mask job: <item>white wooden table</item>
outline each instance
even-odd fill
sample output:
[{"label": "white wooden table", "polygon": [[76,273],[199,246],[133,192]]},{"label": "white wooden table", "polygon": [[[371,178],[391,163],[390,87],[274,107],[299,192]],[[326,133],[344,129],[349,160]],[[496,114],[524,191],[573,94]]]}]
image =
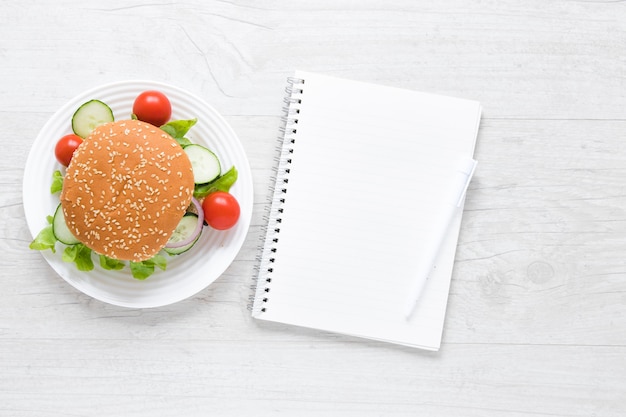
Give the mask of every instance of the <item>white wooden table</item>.
[{"label": "white wooden table", "polygon": [[[0,416],[237,416],[252,415],[413,416],[564,416],[605,417],[626,415],[626,3],[618,1],[324,1],[117,1],[34,1],[0,0],[0,139],[2,146],[0,176]],[[270,179],[285,80],[296,68],[330,75],[480,100],[484,107],[476,155],[481,164],[469,192],[457,255],[442,346],[438,354],[253,320],[247,308]],[[52,271],[40,254],[27,248],[30,240],[22,205],[22,181],[26,159],[36,134],[53,112],[75,95],[99,84],[129,79],[162,81],[195,92],[214,106],[233,127],[245,147],[254,176],[255,208],[248,238],[232,266],[213,285],[181,303],[155,309],[130,309],[104,304],[77,291]]]}]

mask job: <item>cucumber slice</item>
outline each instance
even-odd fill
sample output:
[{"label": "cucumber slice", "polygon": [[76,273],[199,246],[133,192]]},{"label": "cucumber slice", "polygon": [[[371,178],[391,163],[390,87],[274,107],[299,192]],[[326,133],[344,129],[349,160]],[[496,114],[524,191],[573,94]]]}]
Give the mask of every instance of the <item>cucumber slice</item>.
[{"label": "cucumber slice", "polygon": [[[198,216],[194,213],[189,212],[184,215],[169,240],[169,242],[181,242],[189,238],[196,228],[198,221]],[[165,247],[164,251],[171,255],[178,255],[187,251],[193,247],[198,240],[202,232],[199,232],[193,241],[188,244],[181,247],[173,248]]]},{"label": "cucumber slice", "polygon": [[198,144],[192,144],[184,147],[184,150],[191,162],[193,170],[195,184],[203,184],[211,181],[218,177],[221,173],[221,166],[218,158],[212,151]]},{"label": "cucumber slice", "polygon": [[53,219],[52,227],[53,233],[56,239],[62,243],[69,245],[74,245],[80,243],[80,242],[72,233],[67,226],[61,204],[59,204],[55,212]]},{"label": "cucumber slice", "polygon": [[72,129],[75,134],[83,138],[87,137],[95,127],[105,123],[114,121],[113,113],[110,107],[106,104],[99,100],[94,99],[83,104],[77,109],[72,118]]}]

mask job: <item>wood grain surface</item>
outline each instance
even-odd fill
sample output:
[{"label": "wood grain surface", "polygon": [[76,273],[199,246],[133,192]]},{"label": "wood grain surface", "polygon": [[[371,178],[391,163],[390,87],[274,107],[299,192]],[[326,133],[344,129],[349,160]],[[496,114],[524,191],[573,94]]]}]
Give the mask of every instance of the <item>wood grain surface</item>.
[{"label": "wood grain surface", "polygon": [[[0,0],[0,139],[4,149],[0,153],[0,416],[231,416],[315,415],[356,416],[617,417],[626,415],[626,1],[352,1],[106,1],[32,1]],[[296,69],[479,100],[485,106],[475,155],[480,164],[467,196],[441,351],[434,353],[277,324],[256,322],[247,311],[280,119],[285,79]],[[104,304],[74,290],[48,266],[40,254],[27,248],[31,240],[22,205],[24,165],[36,135],[54,111],[80,92],[98,85],[126,79],[147,79],[172,84],[196,93],[217,109],[233,127],[245,148],[254,177],[254,213],[248,238],[233,264],[214,284],[183,302],[154,309],[130,309]]]}]

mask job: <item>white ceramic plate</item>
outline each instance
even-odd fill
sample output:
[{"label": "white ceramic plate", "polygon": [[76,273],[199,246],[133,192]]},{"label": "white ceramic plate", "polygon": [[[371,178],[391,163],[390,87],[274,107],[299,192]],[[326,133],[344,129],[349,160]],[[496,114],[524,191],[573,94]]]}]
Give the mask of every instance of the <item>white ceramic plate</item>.
[{"label": "white ceramic plate", "polygon": [[43,127],[34,142],[26,163],[23,186],[23,202],[27,224],[34,238],[47,223],[46,216],[52,215],[59,202],[58,195],[51,195],[49,190],[53,172],[58,169],[64,172],[64,168],[55,160],[54,149],[56,143],[63,135],[71,133],[71,118],[75,110],[83,103],[91,99],[99,99],[110,106],[117,121],[130,118],[133,100],[141,91],[156,89],[167,95],[172,105],[172,120],[197,118],[198,122],[190,131],[187,136],[191,141],[209,147],[219,156],[224,172],[234,165],[238,171],[238,180],[230,191],[239,201],[241,208],[241,216],[236,226],[226,231],[218,231],[205,227],[197,244],[189,252],[173,257],[167,256],[168,263],[166,272],[158,270],[144,281],[133,279],[128,266],[120,271],[103,271],[94,255],[95,269],[89,272],[79,272],[73,264],[63,262],[61,256],[64,246],[57,242],[56,253],[47,250],[41,252],[49,264],[60,276],[77,289],[94,298],[115,305],[134,308],[145,308],[167,305],[187,298],[202,290],[218,278],[234,260],[244,241],[249,228],[253,204],[253,184],[248,160],[239,139],[224,119],[208,103],[191,93],[169,85],[147,81],[123,81],[94,88],[74,98],[56,112]]}]

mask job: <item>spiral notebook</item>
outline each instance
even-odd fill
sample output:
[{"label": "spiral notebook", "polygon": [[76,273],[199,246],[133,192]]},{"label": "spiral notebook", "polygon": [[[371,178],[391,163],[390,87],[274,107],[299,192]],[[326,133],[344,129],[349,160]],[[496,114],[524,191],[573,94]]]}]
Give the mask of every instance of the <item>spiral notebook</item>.
[{"label": "spiral notebook", "polygon": [[[474,101],[343,79],[298,70],[287,83],[284,112],[284,126],[279,136],[277,165],[268,210],[267,226],[262,244],[251,313],[255,318],[437,351],[440,346],[464,199],[460,196],[458,207],[445,225],[440,221],[454,194],[460,160],[472,159],[481,115],[481,105]],[[407,316],[404,309],[412,291],[423,280],[423,288],[411,315]],[[427,279],[417,275],[426,268]],[[427,259],[427,253],[435,254],[434,259]]]}]

